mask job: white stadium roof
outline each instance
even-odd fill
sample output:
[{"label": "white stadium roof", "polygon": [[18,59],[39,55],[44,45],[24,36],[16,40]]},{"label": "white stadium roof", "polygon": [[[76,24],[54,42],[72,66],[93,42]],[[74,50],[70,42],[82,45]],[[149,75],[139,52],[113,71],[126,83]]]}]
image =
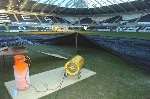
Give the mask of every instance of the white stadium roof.
[{"label": "white stadium roof", "polygon": [[57,5],[61,7],[72,8],[92,8],[106,6],[116,4],[128,2],[135,1],[137,0],[34,0],[32,1],[37,1],[39,3],[43,3],[53,5]]}]

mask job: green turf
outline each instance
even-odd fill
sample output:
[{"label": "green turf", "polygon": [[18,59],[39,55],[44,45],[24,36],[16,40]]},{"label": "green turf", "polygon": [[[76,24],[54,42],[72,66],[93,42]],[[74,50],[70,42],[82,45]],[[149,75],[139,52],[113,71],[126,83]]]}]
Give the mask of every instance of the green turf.
[{"label": "green turf", "polygon": [[[109,37],[119,37],[134,38],[143,39],[150,40],[150,33],[146,33],[142,32],[141,33],[137,32],[99,32],[85,31],[80,31],[79,33],[87,35],[97,35]],[[18,35],[22,35],[26,34],[24,35],[37,34],[45,34],[49,35],[60,34],[65,34],[65,33],[50,32],[42,32],[44,33],[40,32],[29,32],[31,33],[25,32],[16,33],[12,33],[8,32],[10,33],[0,33],[0,37],[2,35],[9,35],[7,36],[11,35],[14,36]],[[70,34],[71,33],[66,33],[66,34]]]},{"label": "green turf", "polygon": [[143,39],[150,40],[150,33],[148,33],[144,32],[146,33],[142,32],[138,33],[140,32],[92,32],[88,31],[90,32],[84,31],[86,32],[82,31],[84,32],[79,32],[86,35],[97,35],[109,37],[121,37],[130,38],[134,38]]},{"label": "green turf", "polygon": [[[111,54],[103,50],[99,49],[80,48],[78,51],[85,59],[86,61],[85,68],[91,69],[97,73],[95,76],[91,77],[73,85],[67,87],[42,98],[40,99],[149,99],[150,97],[150,74],[147,73],[143,70],[132,64],[129,64],[118,57]],[[69,57],[74,56],[77,50],[73,48],[68,47],[52,46],[47,47],[45,46],[39,46],[35,47],[35,46],[31,47],[31,46],[27,49],[29,49],[29,56],[31,57],[32,61],[30,72],[31,75],[53,69],[59,67],[63,66],[66,61],[67,60],[63,60],[45,55],[36,52],[36,50],[43,50],[48,51],[52,53],[58,53],[65,56]],[[13,76],[13,72],[11,67],[9,67],[7,71],[8,72],[0,72],[0,74],[3,77],[1,82],[0,83],[0,99],[11,99],[7,91],[2,82],[7,81],[14,79]],[[6,65],[11,65],[9,61]]]},{"label": "green turf", "polygon": [[[101,50],[90,49],[84,48],[79,49],[79,53],[84,56],[86,60],[86,64],[85,67],[97,72],[96,76],[94,76],[75,84],[65,88],[57,92],[51,94],[40,99],[149,99],[150,97],[149,93],[150,89],[150,74],[146,73],[141,69],[136,67],[135,65],[129,64],[121,59],[105,51]],[[48,46],[30,46],[27,48],[29,51],[29,56],[31,57],[32,61],[30,72],[31,75],[41,72],[42,72],[59,67],[63,66],[66,61],[67,60],[63,60],[45,55],[41,54],[36,51],[44,51],[52,53],[57,53],[66,57],[71,57],[76,54],[76,49],[68,47]],[[0,90],[0,99],[11,99],[5,87],[4,86],[3,82],[8,81],[14,79],[13,75],[12,60],[8,60],[12,58],[10,55],[9,57],[5,57],[8,59],[5,66],[9,68],[2,68],[3,66],[1,63],[0,67]],[[150,34],[148,33],[125,33],[105,32],[82,32],[83,34],[92,35],[97,35],[109,37],[122,37],[131,38],[146,39],[150,40]],[[0,35],[11,35],[13,36],[25,34],[23,33],[0,33]],[[0,58],[0,62],[2,63],[2,61]]]}]

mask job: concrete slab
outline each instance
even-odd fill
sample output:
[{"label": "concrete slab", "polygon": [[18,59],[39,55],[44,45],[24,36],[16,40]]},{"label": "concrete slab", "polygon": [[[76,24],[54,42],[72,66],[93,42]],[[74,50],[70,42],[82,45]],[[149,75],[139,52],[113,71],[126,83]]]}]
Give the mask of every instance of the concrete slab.
[{"label": "concrete slab", "polygon": [[[59,90],[67,86],[71,85],[80,81],[96,74],[97,73],[90,70],[83,68],[81,71],[81,77],[80,79],[74,78],[65,78],[62,83],[61,88],[57,86],[60,86],[60,82],[62,82],[62,80],[64,73],[64,69],[62,66],[61,68],[57,68],[52,70],[40,73],[30,76],[31,84],[30,88],[28,90],[24,91],[17,91],[15,87],[15,81],[13,80],[14,81],[5,82],[5,85],[9,93],[12,97],[14,99],[37,99],[47,95],[51,93]],[[40,92],[37,92],[38,91]]]}]

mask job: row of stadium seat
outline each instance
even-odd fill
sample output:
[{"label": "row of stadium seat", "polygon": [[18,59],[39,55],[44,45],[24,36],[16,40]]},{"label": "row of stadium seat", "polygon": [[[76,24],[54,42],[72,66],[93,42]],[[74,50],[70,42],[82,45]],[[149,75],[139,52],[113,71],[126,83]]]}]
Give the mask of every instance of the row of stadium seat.
[{"label": "row of stadium seat", "polygon": [[[87,30],[92,31],[108,32],[150,32],[150,26],[145,26],[141,27],[143,26],[139,27],[138,26],[136,27],[124,27],[108,26],[91,26],[93,27],[88,27]],[[46,31],[44,32],[48,31],[52,31],[53,30],[49,27],[41,27],[43,26],[39,27],[25,26],[10,26],[8,27],[4,26],[0,26],[0,32],[31,32],[42,31]],[[73,27],[75,28],[69,27],[70,30],[79,30],[79,27]],[[84,27],[80,27],[80,30],[85,30]]]},{"label": "row of stadium seat", "polygon": [[0,32],[5,32],[6,31],[6,27],[4,26],[0,26]]},{"label": "row of stadium seat", "polygon": [[93,27],[88,27],[87,30],[92,31],[108,32],[150,32],[150,26],[123,26],[121,27],[117,26],[119,27],[115,26],[91,26]]},{"label": "row of stadium seat", "polygon": [[67,20],[67,18],[58,17],[56,16],[52,16],[32,15],[18,14],[0,13],[0,24],[3,24],[1,25],[0,26],[0,32],[5,32],[3,31],[11,32],[15,32],[34,31],[49,31],[53,28],[51,28],[54,23],[64,24],[68,26],[69,28],[71,25],[71,28],[76,26],[77,28],[80,27],[85,26],[89,27],[87,28],[88,30],[101,31],[108,31],[127,32],[148,32],[150,31],[149,26],[150,28],[150,14],[146,14],[142,16],[142,15],[137,17],[133,16],[132,17],[132,18],[125,19],[123,16],[123,15],[108,17],[100,21],[100,19],[98,20],[93,19],[95,18],[90,17],[86,17],[79,20],[74,21],[74,23]]},{"label": "row of stadium seat", "polygon": [[96,24],[97,23],[97,24],[110,23],[121,23],[122,21],[126,21],[126,23],[140,22],[150,22],[150,14],[145,15],[140,17],[139,15],[138,19],[136,16],[134,19],[134,17],[130,19],[126,20],[124,20],[122,16],[117,16],[109,17],[105,19],[98,22],[96,22],[96,21],[91,18],[86,17],[88,18],[84,18],[79,21],[74,22],[76,23],[74,24],[79,24],[80,21],[80,25],[81,24],[94,24],[92,23]]},{"label": "row of stadium seat", "polygon": [[[36,15],[32,15],[16,14],[0,13],[0,20],[1,24],[3,22],[17,22],[15,21],[24,22],[36,22],[49,23],[53,23],[51,22],[58,23],[65,23],[70,24],[71,22],[63,18],[54,16],[46,16]],[[122,16],[112,16],[112,17],[102,20],[98,22],[96,22],[96,21],[91,18],[87,17],[86,18],[82,18],[80,21],[76,21],[73,23],[71,24],[94,24],[92,23],[96,24],[97,23],[97,24],[101,23],[99,24],[104,23],[118,23],[122,21],[125,21]],[[138,22],[150,22],[150,14],[148,14],[139,18],[133,18],[129,20],[125,20],[130,23],[130,22],[134,22],[138,20],[136,19],[139,19]]]},{"label": "row of stadium seat", "polygon": [[71,23],[67,20],[59,17],[53,16],[46,16],[34,15],[30,15],[16,14],[1,13],[0,14],[0,23],[9,22],[36,22],[49,23],[53,23],[51,22],[58,23]]}]

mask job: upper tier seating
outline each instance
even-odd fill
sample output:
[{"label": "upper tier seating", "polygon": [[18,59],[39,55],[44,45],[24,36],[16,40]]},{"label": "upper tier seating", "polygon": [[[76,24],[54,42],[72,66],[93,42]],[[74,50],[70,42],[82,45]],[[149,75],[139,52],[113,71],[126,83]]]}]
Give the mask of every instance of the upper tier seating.
[{"label": "upper tier seating", "polygon": [[6,32],[6,30],[5,26],[0,26],[0,32]]},{"label": "upper tier seating", "polygon": [[137,21],[138,19],[139,18],[136,18],[128,20],[128,23],[133,23]]},{"label": "upper tier seating", "polygon": [[0,22],[2,23],[7,22],[11,22],[16,21],[16,20],[13,14],[1,13],[0,14]]},{"label": "upper tier seating", "polygon": [[69,24],[71,23],[67,20],[59,17],[54,16],[50,16],[51,20],[55,23],[65,23]]},{"label": "upper tier seating", "polygon": [[87,30],[99,31],[103,31],[103,32],[107,31],[111,31],[111,28],[106,26],[92,26],[87,28],[89,29]]},{"label": "upper tier seating", "polygon": [[104,20],[103,23],[117,23],[121,21],[122,20],[122,16],[114,16],[114,17]]},{"label": "upper tier seating", "polygon": [[9,26],[9,28],[8,26],[9,30],[18,30],[19,28],[19,26]]},{"label": "upper tier seating", "polygon": [[51,16],[43,16],[37,15],[37,16],[41,22],[42,23],[52,23],[52,21],[50,17]]},{"label": "upper tier seating", "polygon": [[141,17],[138,21],[139,22],[150,22],[150,14],[148,14],[146,15]]},{"label": "upper tier seating", "polygon": [[67,20],[59,17],[53,16],[42,16],[38,15],[38,17],[42,23],[65,23],[69,24],[71,23]]},{"label": "upper tier seating", "polygon": [[26,15],[20,14],[16,14],[17,18],[18,18],[19,22],[39,22],[39,21],[36,17],[35,15]]},{"label": "upper tier seating", "polygon": [[90,18],[84,18],[79,21],[81,22],[77,21],[75,23],[75,24],[79,24],[79,23],[84,25],[85,24],[96,24],[96,22]]},{"label": "upper tier seating", "polygon": [[33,31],[38,31],[36,27],[23,26],[9,26],[8,28],[10,32],[20,32]]}]

